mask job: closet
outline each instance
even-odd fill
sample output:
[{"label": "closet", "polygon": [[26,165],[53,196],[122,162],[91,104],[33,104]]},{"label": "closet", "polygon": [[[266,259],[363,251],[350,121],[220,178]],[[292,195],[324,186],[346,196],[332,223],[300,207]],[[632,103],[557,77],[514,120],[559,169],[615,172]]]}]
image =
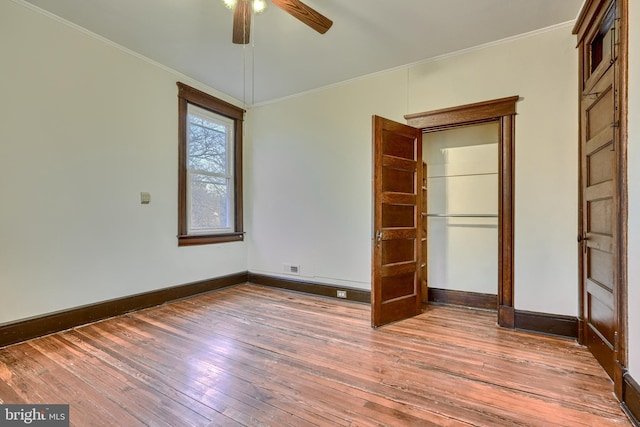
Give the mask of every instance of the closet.
[{"label": "closet", "polygon": [[[421,310],[421,302],[434,292],[444,293],[449,303],[497,309],[498,324],[512,329],[515,325],[513,269],[514,249],[514,163],[516,96],[508,97],[408,115],[404,124],[377,116],[372,117],[373,186],[372,274],[371,313],[373,328],[418,314]],[[423,135],[428,139],[434,135],[443,140],[426,143],[437,152],[423,156]],[[429,274],[427,270],[437,256],[443,256],[444,267]],[[461,137],[468,132],[475,134],[478,129],[480,135],[492,135],[477,139]],[[434,288],[429,279],[452,289]],[[467,187],[453,192],[451,187]],[[456,264],[461,258],[467,266]],[[453,263],[460,267],[448,268]],[[431,171],[427,162],[433,163]],[[452,244],[455,250],[448,249]]]},{"label": "closet", "polygon": [[[431,132],[423,133],[423,161],[425,165],[426,203],[423,229],[426,229],[426,286],[429,291],[428,299],[434,301],[451,301],[453,295],[459,296],[466,294],[466,301],[480,298],[490,301],[487,308],[496,309],[498,284],[498,207],[499,203],[498,158],[499,126],[496,121]],[[423,293],[423,301],[428,298]]]}]

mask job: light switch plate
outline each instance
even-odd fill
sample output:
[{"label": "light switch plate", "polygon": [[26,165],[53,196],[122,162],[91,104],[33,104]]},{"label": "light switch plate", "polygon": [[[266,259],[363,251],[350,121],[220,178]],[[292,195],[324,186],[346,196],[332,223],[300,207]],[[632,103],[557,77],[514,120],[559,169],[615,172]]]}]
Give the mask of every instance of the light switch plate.
[{"label": "light switch plate", "polygon": [[146,192],[141,192],[140,194],[141,204],[149,204],[150,202],[150,193]]}]

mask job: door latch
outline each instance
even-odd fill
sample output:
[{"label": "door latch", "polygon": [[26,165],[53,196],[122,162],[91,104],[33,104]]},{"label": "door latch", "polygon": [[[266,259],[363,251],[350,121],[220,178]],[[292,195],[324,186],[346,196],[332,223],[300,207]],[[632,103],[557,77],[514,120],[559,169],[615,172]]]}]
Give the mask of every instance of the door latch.
[{"label": "door latch", "polygon": [[379,247],[382,240],[383,235],[382,231],[378,230],[377,229],[376,236],[376,246]]},{"label": "door latch", "polygon": [[588,239],[588,238],[587,234],[581,234],[583,235],[578,235],[577,239],[578,243],[583,245],[583,250],[586,255],[588,247],[589,246],[585,243]]}]

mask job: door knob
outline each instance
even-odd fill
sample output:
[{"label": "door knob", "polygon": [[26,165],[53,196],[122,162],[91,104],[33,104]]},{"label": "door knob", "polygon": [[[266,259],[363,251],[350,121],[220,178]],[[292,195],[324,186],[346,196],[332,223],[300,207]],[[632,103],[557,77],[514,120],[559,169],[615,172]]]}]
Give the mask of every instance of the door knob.
[{"label": "door knob", "polygon": [[382,238],[382,233],[379,229],[376,233],[376,246],[380,246],[380,245]]},{"label": "door knob", "polygon": [[584,254],[586,254],[588,250],[588,244],[582,244],[582,243],[587,241],[589,239],[586,233],[582,235],[579,235],[577,239],[579,244],[581,244]]}]

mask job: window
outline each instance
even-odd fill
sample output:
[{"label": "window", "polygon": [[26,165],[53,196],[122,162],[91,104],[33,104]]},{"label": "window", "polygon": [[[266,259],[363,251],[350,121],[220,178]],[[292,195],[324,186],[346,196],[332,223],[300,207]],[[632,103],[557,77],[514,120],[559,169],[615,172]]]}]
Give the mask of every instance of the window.
[{"label": "window", "polygon": [[590,59],[590,73],[594,72],[605,58],[610,65],[609,59],[616,59],[611,56],[615,55],[614,46],[617,42],[614,32],[618,30],[615,28],[617,13],[617,2],[614,1],[609,7],[597,32],[591,42],[590,47],[591,58]]},{"label": "window", "polygon": [[179,117],[179,141],[178,246],[206,244],[243,240],[242,201],[242,125],[244,110],[184,84],[178,81]]}]

